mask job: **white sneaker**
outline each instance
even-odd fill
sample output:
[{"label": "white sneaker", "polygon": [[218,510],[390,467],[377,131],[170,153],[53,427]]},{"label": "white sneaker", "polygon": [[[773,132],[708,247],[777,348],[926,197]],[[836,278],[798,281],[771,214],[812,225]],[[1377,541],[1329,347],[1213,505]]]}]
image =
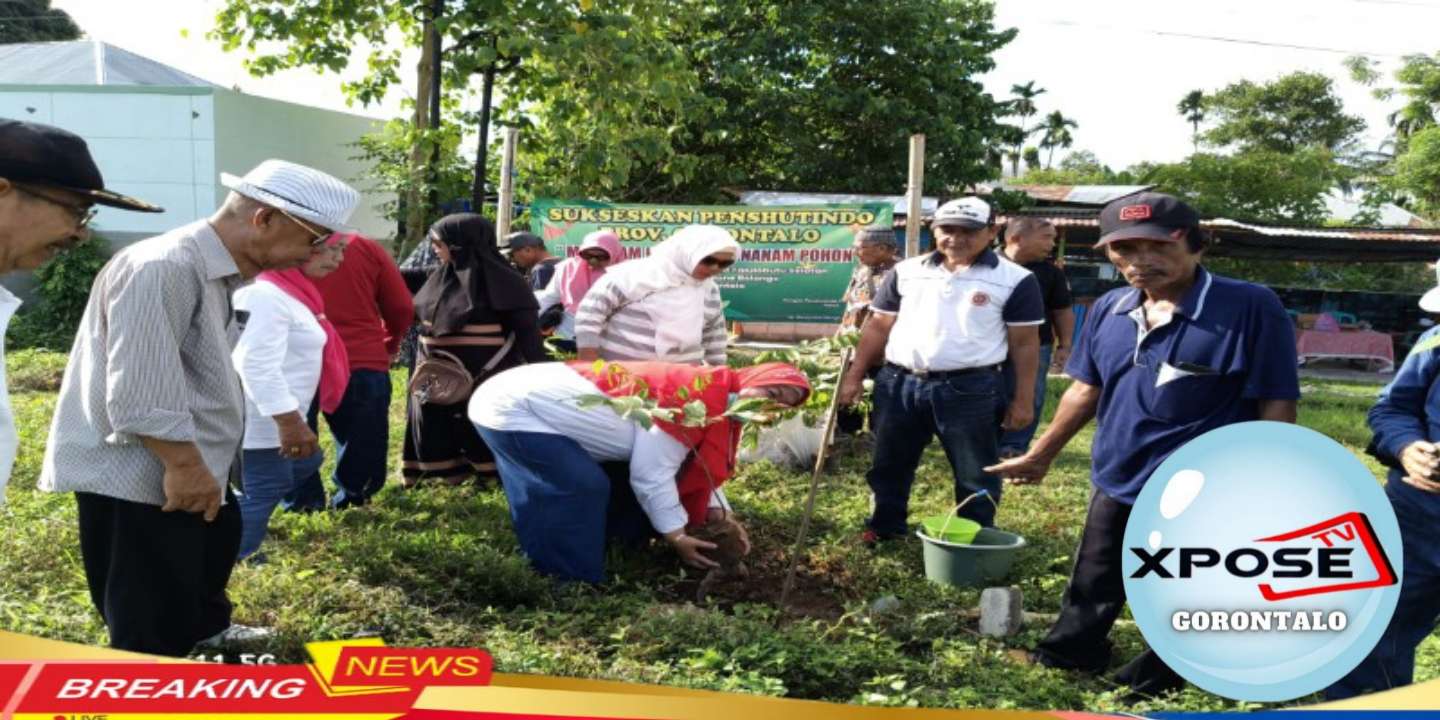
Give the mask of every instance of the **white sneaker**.
[{"label": "white sneaker", "polygon": [[248,646],[271,640],[275,634],[271,628],[255,627],[239,624],[233,624],[220,632],[197,643],[196,648],[215,649],[233,648],[239,646]]}]

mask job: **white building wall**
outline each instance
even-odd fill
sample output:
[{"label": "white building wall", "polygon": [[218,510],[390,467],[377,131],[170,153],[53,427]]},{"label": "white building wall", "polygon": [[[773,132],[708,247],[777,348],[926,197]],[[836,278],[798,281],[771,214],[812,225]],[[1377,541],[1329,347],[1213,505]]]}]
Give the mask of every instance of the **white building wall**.
[{"label": "white building wall", "polygon": [[17,91],[0,89],[0,116],[44,122],[75,132],[86,140],[109,188],[165,207],[165,213],[135,213],[101,206],[92,227],[118,247],[208,215],[213,206],[214,165],[213,150],[213,101],[207,88],[143,88],[132,86],[99,86]]},{"label": "white building wall", "polygon": [[87,141],[109,188],[165,207],[165,213],[137,213],[101,207],[93,226],[117,247],[210,215],[228,192],[218,181],[220,171],[241,175],[266,158],[279,158],[317,167],[362,190],[362,202],[351,224],[367,235],[382,240],[394,234],[394,224],[383,217],[379,208],[390,196],[368,192],[369,183],[361,178],[367,165],[352,158],[359,153],[353,144],[380,123],[368,118],[207,87],[99,86],[0,86],[0,116],[46,123],[75,132]]},{"label": "white building wall", "polygon": [[[350,223],[368,237],[383,240],[393,236],[396,225],[382,216],[379,206],[394,196],[370,191],[372,183],[363,177],[368,168],[366,163],[353,159],[361,151],[353,145],[364,135],[380,128],[380,120],[284,102],[217,88],[214,92],[216,121],[215,132],[215,171],[241,175],[263,160],[271,158],[283,159],[317,168],[333,175],[361,192],[361,202]],[[227,191],[223,186],[216,186],[216,200],[222,199]]]}]

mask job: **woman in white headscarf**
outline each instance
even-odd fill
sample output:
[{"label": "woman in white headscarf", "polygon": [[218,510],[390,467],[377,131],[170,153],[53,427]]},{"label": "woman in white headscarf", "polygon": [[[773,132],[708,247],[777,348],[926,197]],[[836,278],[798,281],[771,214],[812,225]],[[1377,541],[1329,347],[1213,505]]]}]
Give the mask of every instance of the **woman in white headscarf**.
[{"label": "woman in white headscarf", "polygon": [[628,262],[609,271],[590,288],[576,314],[575,333],[580,360],[642,361],[653,360],[683,363],[725,365],[727,336],[719,287],[712,278],[731,266],[740,256],[740,247],[727,230],[711,225],[687,225],[656,246],[648,258]]}]

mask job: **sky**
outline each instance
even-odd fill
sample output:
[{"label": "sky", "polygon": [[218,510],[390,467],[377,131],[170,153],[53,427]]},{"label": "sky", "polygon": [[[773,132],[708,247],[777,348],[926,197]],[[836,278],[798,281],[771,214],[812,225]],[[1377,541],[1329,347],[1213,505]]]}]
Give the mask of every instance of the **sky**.
[{"label": "sky", "polygon": [[[1440,0],[997,0],[996,26],[1019,28],[1018,38],[995,55],[996,69],[981,80],[998,99],[1007,98],[1012,84],[1034,81],[1048,91],[1036,100],[1042,114],[1057,109],[1078,122],[1074,148],[1092,150],[1103,162],[1117,169],[1142,161],[1166,162],[1181,159],[1191,151],[1190,127],[1174,109],[1182,96],[1192,89],[1214,90],[1241,79],[1264,80],[1302,69],[1332,75],[1348,111],[1368,121],[1365,145],[1375,147],[1385,136],[1385,117],[1397,102],[1380,102],[1349,78],[1341,63],[1348,55],[1363,54],[1378,60],[1387,76],[1403,54],[1440,52]],[[347,107],[336,75],[297,70],[259,80],[242,68],[243,53],[226,53],[206,37],[220,0],[54,0],[51,4],[70,13],[89,36],[150,57],[226,87],[239,86],[244,92],[379,117],[397,116],[402,98],[413,93],[413,80],[378,107]],[[413,66],[414,52],[405,61]]]}]

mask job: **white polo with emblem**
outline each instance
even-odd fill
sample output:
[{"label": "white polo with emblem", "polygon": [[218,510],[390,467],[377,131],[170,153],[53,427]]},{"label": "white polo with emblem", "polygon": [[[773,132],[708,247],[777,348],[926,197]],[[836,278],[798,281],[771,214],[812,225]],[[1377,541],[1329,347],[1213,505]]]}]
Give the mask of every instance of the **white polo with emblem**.
[{"label": "white polo with emblem", "polygon": [[952,272],[944,268],[939,251],[900,262],[882,284],[870,306],[873,313],[897,316],[885,350],[886,361],[914,371],[935,372],[991,366],[1003,362],[1008,354],[1008,326],[1042,325],[1045,311],[1040,285],[1030,271],[988,249],[969,267]]}]

